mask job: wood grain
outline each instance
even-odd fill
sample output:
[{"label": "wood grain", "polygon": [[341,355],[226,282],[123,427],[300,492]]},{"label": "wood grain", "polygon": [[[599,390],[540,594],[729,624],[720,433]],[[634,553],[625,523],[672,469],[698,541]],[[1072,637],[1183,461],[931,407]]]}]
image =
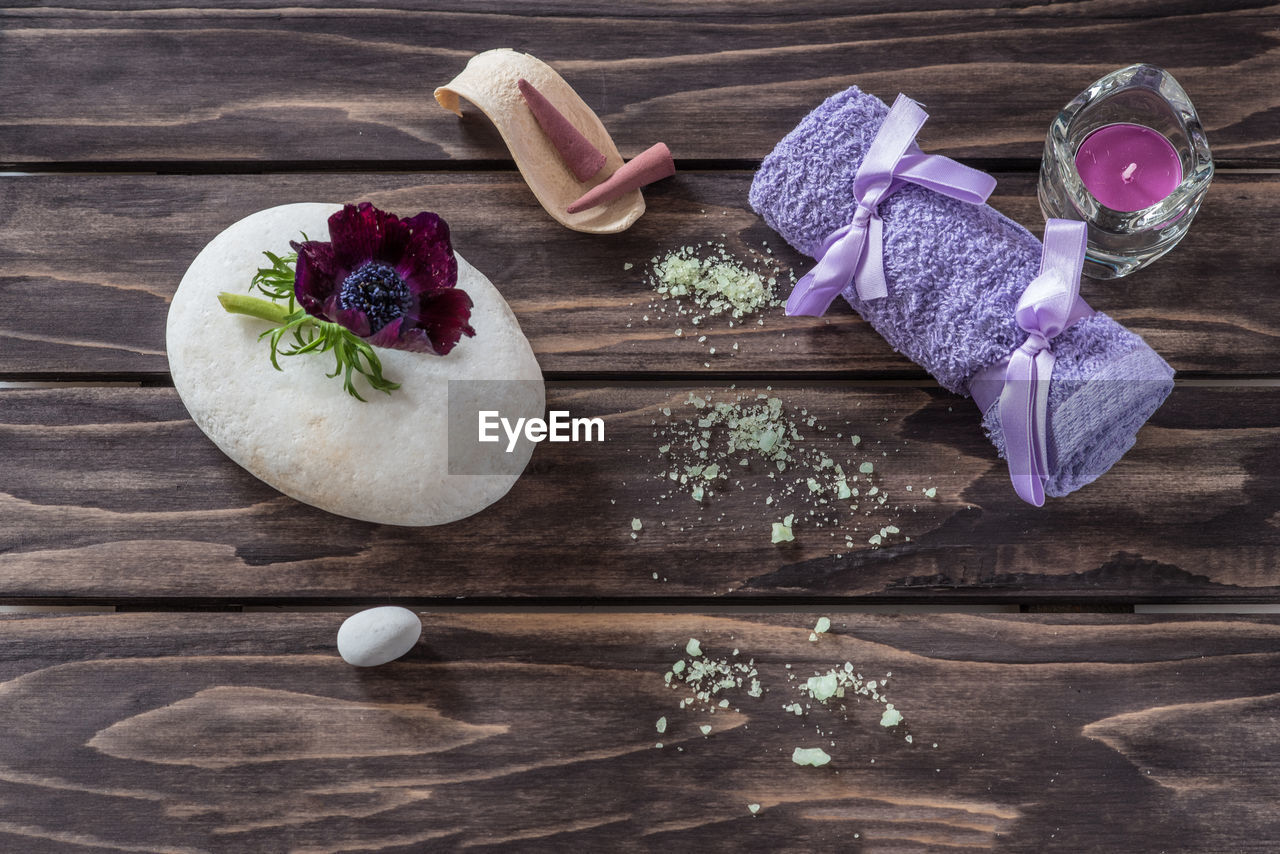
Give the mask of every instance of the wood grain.
[{"label": "wood grain", "polygon": [[495,131],[477,114],[462,122],[433,103],[429,92],[455,75],[473,52],[511,46],[551,62],[596,110],[627,157],[663,138],[678,159],[759,159],[821,99],[854,83],[889,100],[901,90],[931,107],[928,141],[952,156],[1038,161],[1049,121],[1071,98],[1103,74],[1134,62],[1136,44],[1143,60],[1172,70],[1199,106],[1218,160],[1233,166],[1275,165],[1280,154],[1280,114],[1272,97],[1278,66],[1276,7],[1260,0],[1219,4],[1116,2],[1017,5],[964,1],[867,4],[856,9],[833,0],[807,3],[647,4],[603,14],[596,3],[562,2],[545,8],[415,2],[350,10],[328,2],[207,8],[139,3],[7,8],[0,12],[0,75],[7,93],[0,107],[0,162],[259,161],[306,163],[429,162],[509,158]]},{"label": "wood grain", "polygon": [[[1015,497],[1005,467],[981,433],[973,404],[935,389],[869,385],[771,385],[802,426],[803,446],[826,453],[849,473],[871,461],[875,472],[854,482],[865,491],[874,485],[889,496],[884,505],[863,497],[857,513],[834,499],[824,508],[808,497],[807,477],[824,477],[806,463],[779,475],[759,459],[740,469],[701,504],[667,480],[669,425],[697,416],[688,394],[753,394],[755,389],[705,385],[552,383],[549,406],[606,421],[605,442],[544,444],[508,496],[476,516],[444,527],[410,530],[338,518],[283,497],[225,458],[193,425],[172,389],[84,388],[0,392],[0,545],[0,601],[234,602],[604,600],[675,602],[714,599],[933,602],[1265,602],[1280,593],[1275,568],[1280,561],[1280,388],[1180,386],[1140,433],[1137,445],[1100,481],[1037,511]],[[795,513],[796,543],[770,544],[771,524]],[[869,539],[891,524],[900,531],[875,548]],[[644,529],[631,538],[635,517]]]},{"label": "wood grain", "polygon": [[[723,240],[734,254],[763,270],[776,266],[802,274],[812,262],[789,249],[746,205],[751,173],[683,173],[646,191],[649,213],[623,235],[603,237],[573,233],[550,221],[515,174],[204,176],[39,176],[0,179],[0,289],[6,308],[0,327],[0,377],[164,376],[167,304],[192,258],[222,229],[255,210],[287,202],[366,199],[404,213],[436,209],[451,223],[457,250],[492,278],[512,304],[545,372],[555,376],[606,376],[629,379],[645,373],[756,377],[798,373],[808,376],[925,378],[921,369],[895,352],[841,302],[823,319],[785,318],[780,307],[764,312],[765,326],[708,321],[703,344],[692,333],[688,319],[662,312],[645,280],[650,260],[682,245]],[[1280,176],[1230,173],[1219,177],[1187,238],[1170,255],[1148,269],[1116,283],[1086,280],[1083,291],[1090,302],[1143,336],[1182,373],[1274,375],[1280,363],[1280,290],[1274,286],[1280,246],[1260,228],[1280,203]],[[1032,176],[1002,174],[993,205],[1036,232],[1043,228]]]},{"label": "wood grain", "polygon": [[[349,668],[333,651],[341,615],[117,615],[0,621],[0,798],[0,844],[13,851],[283,852],[540,851],[1029,852],[1199,851],[1271,852],[1280,842],[1270,805],[1277,793],[1275,715],[1280,688],[1280,620],[1274,617],[1145,618],[1141,617],[832,614],[832,632],[808,641],[817,613],[683,614],[426,614],[423,639],[405,659],[377,669]],[[705,660],[751,660],[766,693],[756,698],[737,688],[687,707],[663,679],[691,636],[700,639]],[[847,699],[845,712],[810,702],[800,717],[784,707],[804,699],[796,683],[847,661],[868,679],[892,673],[884,693],[906,719],[891,730],[878,725],[882,705],[868,698]],[[789,756],[797,746],[823,746],[833,760],[824,768],[796,767]]]}]

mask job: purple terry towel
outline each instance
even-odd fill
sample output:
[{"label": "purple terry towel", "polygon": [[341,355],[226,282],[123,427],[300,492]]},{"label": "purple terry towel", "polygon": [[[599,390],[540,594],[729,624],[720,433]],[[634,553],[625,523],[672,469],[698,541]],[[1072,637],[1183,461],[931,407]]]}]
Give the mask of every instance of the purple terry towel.
[{"label": "purple terry towel", "polygon": [[[922,366],[950,391],[967,395],[974,374],[1010,355],[1027,337],[1015,320],[1015,306],[1024,289],[1040,271],[1042,244],[1033,234],[990,207],[958,201],[914,184],[904,184],[877,207],[884,224],[884,267],[889,296],[869,301],[860,300],[851,284],[841,294],[894,348]],[[1051,496],[1064,496],[1104,474],[1134,443],[1137,431],[1173,389],[1173,369],[1137,335],[1100,312],[1066,328],[1051,343],[1056,360],[1049,391],[1049,478],[1044,491]],[[855,174],[890,108],[879,99],[852,87],[829,98],[800,122],[765,159],[751,184],[750,204],[791,246],[813,258],[828,235],[850,221],[858,204],[851,190]],[[983,416],[983,426],[1002,458],[1006,453],[997,405]]]}]

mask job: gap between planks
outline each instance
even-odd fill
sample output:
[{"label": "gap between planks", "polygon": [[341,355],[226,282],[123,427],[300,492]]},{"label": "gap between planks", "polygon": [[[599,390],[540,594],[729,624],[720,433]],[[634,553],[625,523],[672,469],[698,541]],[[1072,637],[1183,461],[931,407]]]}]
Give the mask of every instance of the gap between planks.
[{"label": "gap between planks", "polygon": [[[463,604],[447,607],[411,607],[417,613],[427,615],[469,613],[518,614],[636,614],[651,613],[728,615],[741,614],[809,614],[820,612],[828,615],[887,614],[985,614],[1052,613],[1055,606],[985,605],[867,605],[855,606],[751,605],[722,606],[705,603],[697,605],[637,606],[617,605],[578,606],[548,605],[495,606]],[[0,605],[0,616],[11,614],[22,615],[209,612],[279,614],[325,613],[352,614],[372,605],[325,605],[309,606],[283,605],[184,607],[154,607],[123,604],[118,606],[74,605]],[[1064,612],[1090,614],[1125,613],[1142,614],[1280,614],[1280,603],[1215,605],[1175,604],[1119,606],[1125,610],[1100,605],[1075,607],[1061,606]]]}]

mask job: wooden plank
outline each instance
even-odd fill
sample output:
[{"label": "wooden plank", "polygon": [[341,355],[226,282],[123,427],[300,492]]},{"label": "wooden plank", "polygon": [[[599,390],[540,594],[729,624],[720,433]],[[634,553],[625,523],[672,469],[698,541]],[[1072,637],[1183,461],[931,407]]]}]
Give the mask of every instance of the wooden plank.
[{"label": "wooden plank", "polygon": [[[340,615],[119,615],[0,621],[0,705],[7,723],[0,735],[0,840],[14,851],[297,852],[472,850],[915,852],[922,851],[1275,851],[1280,837],[1272,806],[1276,796],[1280,621],[1273,617],[905,616],[833,615],[832,632],[809,642],[816,614],[427,614],[423,640],[404,660],[371,671],[347,667],[332,650]],[[683,709],[663,678],[691,636],[701,639],[704,661],[751,661],[766,693],[757,698],[735,687]],[[894,728],[879,727],[880,701],[845,697],[845,711],[804,700],[798,683],[847,661],[868,680],[892,673],[883,692],[906,719]],[[797,767],[789,757],[799,747],[822,747],[832,758],[825,768]],[[805,701],[799,717],[783,707]]]},{"label": "wooden plank", "polygon": [[1198,104],[1218,159],[1234,166],[1275,165],[1280,154],[1280,115],[1271,96],[1278,68],[1275,8],[1259,0],[1232,3],[1084,2],[1012,8],[1001,2],[880,2],[852,12],[846,3],[832,1],[795,4],[649,4],[621,13],[590,2],[559,3],[539,13],[498,4],[397,3],[394,7],[349,9],[327,2],[253,8],[152,8],[152,4],[88,4],[88,8],[8,8],[0,12],[0,73],[7,95],[0,107],[0,162],[222,161],[411,162],[508,158],[489,123],[475,116],[462,122],[433,103],[430,90],[452,78],[474,51],[510,45],[553,63],[598,112],[628,157],[662,138],[681,159],[760,159],[813,105],[852,83],[890,99],[900,90],[931,106],[928,142],[955,157],[1039,160],[1047,125],[1059,109],[1097,77],[1134,61],[1137,44],[1144,60],[1171,69]]},{"label": "wooden plank", "polygon": [[[551,383],[550,406],[607,421],[605,442],[544,444],[509,495],[482,513],[445,527],[420,529],[379,526],[338,518],[283,497],[225,458],[193,425],[172,389],[87,388],[0,391],[0,601],[225,603],[230,602],[606,600],[673,602],[693,598],[889,602],[1257,602],[1280,596],[1280,457],[1280,387],[1179,387],[1141,432],[1136,446],[1103,480],[1037,510],[1015,497],[1005,467],[982,435],[972,405],[935,389],[876,386],[774,384],[771,390],[802,423],[803,455],[824,452],[864,491],[857,513],[833,496],[824,507],[808,492],[807,479],[833,480],[816,462],[801,459],[781,475],[761,459],[741,468],[733,455],[722,462],[733,474],[700,503],[667,479],[673,464],[659,449],[688,445],[668,431],[700,413],[686,402],[691,395],[755,394],[755,389],[704,385]],[[794,513],[796,542],[772,545],[771,524]],[[899,530],[874,548],[870,541],[891,524]],[[889,496],[883,505],[869,497],[871,485]],[[872,475],[853,475],[864,461],[873,463]],[[644,528],[632,539],[635,517]]]},{"label": "wooden plank", "polygon": [[[707,342],[673,335],[677,328],[692,332],[688,319],[660,313],[645,278],[650,259],[687,244],[722,240],[741,258],[772,250],[782,268],[802,274],[812,262],[792,251],[747,207],[750,172],[684,173],[647,191],[649,211],[628,233],[604,238],[567,231],[547,217],[515,174],[205,176],[40,176],[0,179],[6,204],[0,212],[0,287],[6,310],[0,326],[0,375],[11,378],[165,374],[164,333],[168,302],[189,262],[223,227],[256,210],[285,202],[367,199],[395,211],[437,210],[452,224],[457,249],[492,278],[509,298],[547,373],[628,377],[647,372],[757,376],[801,372],[807,375],[925,377],[919,368],[893,351],[842,302],[824,319],[786,318],[779,307],[765,312],[765,326],[706,322]],[[1277,368],[1280,303],[1273,272],[1280,267],[1280,245],[1257,227],[1280,205],[1280,175],[1228,174],[1219,177],[1186,241],[1156,265],[1119,282],[1085,281],[1084,296],[1143,336],[1182,373],[1273,374]],[[1002,174],[994,206],[1038,232],[1042,227],[1032,175]]]}]

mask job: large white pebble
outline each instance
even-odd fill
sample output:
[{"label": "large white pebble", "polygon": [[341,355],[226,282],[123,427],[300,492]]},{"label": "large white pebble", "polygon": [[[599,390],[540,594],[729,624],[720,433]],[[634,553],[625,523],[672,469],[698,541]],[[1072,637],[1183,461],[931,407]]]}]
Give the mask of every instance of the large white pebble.
[{"label": "large white pebble", "polygon": [[376,666],[390,662],[408,653],[418,641],[422,631],[421,621],[413,611],[397,606],[384,606],[366,610],[353,615],[344,621],[337,634],[337,647],[342,658],[350,664],[363,667]]},{"label": "large white pebble", "polygon": [[[389,396],[369,390],[356,378],[369,402],[361,403],[344,392],[341,382],[325,376],[335,364],[331,356],[307,355],[280,359],[281,372],[271,367],[268,342],[258,339],[269,323],[224,311],[217,298],[220,291],[246,293],[266,249],[282,255],[303,232],[319,240],[328,236],[328,219],[341,205],[298,203],[258,211],[227,228],[202,250],[187,271],[171,303],[167,328],[167,350],[174,386],[198,427],[229,457],[269,485],[298,500],[336,514],[375,523],[410,526],[440,525],[470,516],[501,498],[510,490],[533,451],[534,443],[524,442],[508,455],[502,442],[458,460],[457,471],[511,470],[508,474],[450,474],[448,438],[449,380],[505,381],[485,409],[495,409],[512,420],[543,415],[545,402],[541,371],[516,318],[499,291],[482,273],[458,256],[458,285],[475,301],[471,319],[477,336],[464,339],[446,356],[379,349],[387,377],[402,386]],[[495,459],[510,462],[511,468],[492,469],[480,464]]]}]

